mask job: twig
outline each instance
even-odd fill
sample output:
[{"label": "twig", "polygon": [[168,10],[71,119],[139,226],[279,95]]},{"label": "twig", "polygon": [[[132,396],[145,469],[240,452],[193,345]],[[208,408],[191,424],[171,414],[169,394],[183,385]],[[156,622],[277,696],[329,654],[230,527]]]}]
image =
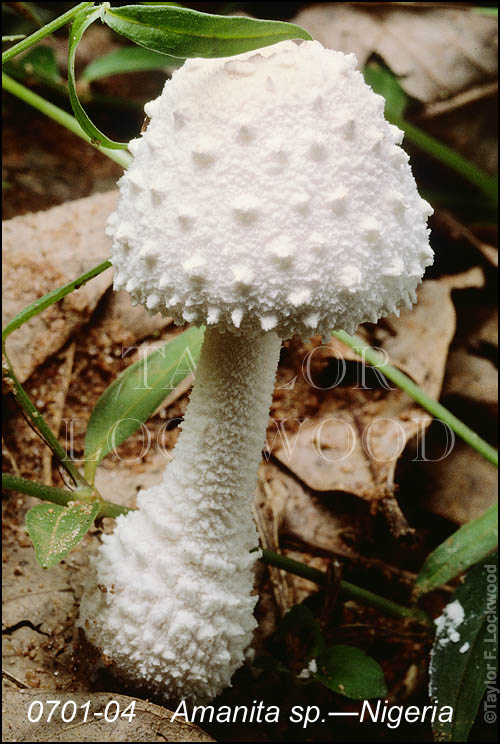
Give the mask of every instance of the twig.
[{"label": "twig", "polygon": [[23,689],[29,689],[28,685],[24,683],[12,674],[2,669],[2,676],[10,681],[20,688]]},{"label": "twig", "polygon": [[[59,436],[65,402],[71,379],[76,347],[74,340],[69,346],[66,352],[66,358],[63,370],[63,378],[59,386],[58,392],[55,402],[54,400],[55,412],[52,427],[55,437]],[[46,448],[43,455],[43,481],[45,485],[52,486],[52,451]]]},{"label": "twig", "polygon": [[4,454],[6,455],[10,462],[14,471],[15,475],[20,476],[20,471],[15,458],[6,445],[2,435],[2,449]]},{"label": "twig", "polygon": [[498,81],[476,86],[468,90],[459,93],[451,98],[441,101],[437,101],[426,104],[424,109],[418,119],[427,120],[439,115],[453,111],[476,101],[495,95],[498,91]]}]

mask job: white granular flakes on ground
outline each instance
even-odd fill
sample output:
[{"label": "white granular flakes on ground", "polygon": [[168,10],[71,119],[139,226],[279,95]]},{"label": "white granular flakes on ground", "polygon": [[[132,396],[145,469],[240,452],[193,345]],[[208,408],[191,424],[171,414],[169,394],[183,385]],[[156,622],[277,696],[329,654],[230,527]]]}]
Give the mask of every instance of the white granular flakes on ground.
[{"label": "white granular flakes on ground", "polygon": [[319,42],[285,42],[231,58],[187,61],[166,84],[162,95],[144,107],[151,120],[144,134],[129,145],[135,160],[120,181],[121,201],[108,223],[108,234],[113,237],[112,261],[115,268],[115,289],[125,289],[149,310],[173,317],[176,323],[219,324],[221,329],[236,334],[274,330],[281,338],[342,329],[352,333],[361,322],[376,320],[416,301],[415,290],[433,259],[426,220],[433,208],[419,196],[406,154],[400,146],[403,133],[384,119],[384,99],[370,90],[356,66],[356,57],[324,48]]}]

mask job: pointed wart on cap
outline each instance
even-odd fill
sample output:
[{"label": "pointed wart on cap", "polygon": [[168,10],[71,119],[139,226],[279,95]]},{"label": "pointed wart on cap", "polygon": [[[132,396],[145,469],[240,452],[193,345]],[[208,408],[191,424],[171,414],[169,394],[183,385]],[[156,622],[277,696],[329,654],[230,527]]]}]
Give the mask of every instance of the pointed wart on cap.
[{"label": "pointed wart on cap", "polygon": [[382,230],[380,223],[373,217],[367,217],[362,219],[360,224],[364,237],[368,240],[375,240],[381,237]]},{"label": "pointed wart on cap", "polygon": [[235,281],[243,285],[250,285],[254,278],[254,273],[252,269],[247,265],[243,264],[239,264],[231,268]]},{"label": "pointed wart on cap", "polygon": [[224,68],[227,73],[232,77],[248,77],[254,75],[256,71],[254,64],[249,60],[230,60],[224,63]]},{"label": "pointed wart on cap", "polygon": [[236,308],[236,309],[232,311],[231,316],[232,321],[235,327],[238,328],[240,327],[241,323],[244,313],[242,309],[240,308]]},{"label": "pointed wart on cap", "polygon": [[256,221],[259,217],[261,213],[262,207],[260,200],[250,195],[241,195],[232,202],[231,207],[236,218],[242,223],[248,225]]},{"label": "pointed wart on cap", "polygon": [[266,332],[271,330],[276,327],[277,323],[277,317],[272,314],[261,316],[261,324],[262,330]]},{"label": "pointed wart on cap", "polygon": [[294,291],[288,295],[288,300],[293,306],[298,307],[311,301],[312,294],[310,289],[306,288],[302,288]]},{"label": "pointed wart on cap", "polygon": [[348,198],[348,193],[346,188],[340,185],[338,188],[331,192],[326,193],[324,199],[326,206],[335,212],[339,212],[343,210],[347,206]]},{"label": "pointed wart on cap", "polygon": [[141,138],[137,138],[130,140],[127,147],[128,147],[129,152],[135,157],[138,151],[139,147],[141,143]]},{"label": "pointed wart on cap", "polygon": [[144,107],[144,111],[147,117],[151,119],[158,114],[160,109],[161,103],[161,97],[152,100],[146,103]]}]

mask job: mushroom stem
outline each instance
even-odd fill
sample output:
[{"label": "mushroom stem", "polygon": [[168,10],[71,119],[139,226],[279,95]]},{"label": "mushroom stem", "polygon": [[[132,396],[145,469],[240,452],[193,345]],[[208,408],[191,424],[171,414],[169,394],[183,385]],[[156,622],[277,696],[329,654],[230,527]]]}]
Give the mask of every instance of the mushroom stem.
[{"label": "mushroom stem", "polygon": [[234,671],[242,664],[255,627],[252,565],[260,554],[249,550],[258,542],[250,508],[269,412],[281,342],[273,331],[249,338],[212,329],[207,330],[196,374],[196,380],[179,441],[161,483],[138,495],[139,510],[118,518],[114,533],[103,537],[103,545],[94,564],[94,572],[82,599],[79,623],[89,638],[114,664],[117,671],[169,699],[209,700],[229,684]]},{"label": "mushroom stem", "polygon": [[[193,504],[192,519],[186,513],[184,523],[187,530],[200,537],[204,545],[215,543],[220,552],[221,529],[226,534],[232,518],[247,530],[252,523],[250,501],[255,487],[272,397],[281,341],[273,331],[250,339],[208,328],[196,372],[196,379],[179,440],[174,451],[174,461],[167,468],[164,482],[177,485],[176,492],[169,497],[169,503]],[[248,549],[255,546],[255,530],[251,526],[248,538]]]}]

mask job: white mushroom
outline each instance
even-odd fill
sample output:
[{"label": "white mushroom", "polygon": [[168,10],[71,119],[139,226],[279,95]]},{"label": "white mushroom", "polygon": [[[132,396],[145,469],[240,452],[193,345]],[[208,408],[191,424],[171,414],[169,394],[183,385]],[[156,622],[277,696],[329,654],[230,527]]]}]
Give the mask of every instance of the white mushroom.
[{"label": "white mushroom", "polygon": [[158,99],[145,106],[151,120],[142,137],[130,144],[135,160],[120,181],[121,199],[109,222],[117,289],[125,286],[135,300],[182,323],[208,324],[183,430],[161,484],[138,494],[138,511],[119,517],[113,535],[105,535],[81,603],[80,623],[90,640],[113,662],[117,671],[166,699],[206,700],[220,693],[242,662],[255,625],[252,566],[259,553],[248,551],[258,543],[250,507],[266,429],[281,341],[296,333],[307,338],[317,332],[328,338],[332,328],[353,332],[360,322],[373,321],[415,297],[415,290],[432,258],[426,221],[433,209],[419,196],[406,156],[399,146],[402,133],[383,118],[384,101],[366,85],[353,56],[323,48],[319,42],[285,42],[229,59],[189,60],[173,76]]}]

